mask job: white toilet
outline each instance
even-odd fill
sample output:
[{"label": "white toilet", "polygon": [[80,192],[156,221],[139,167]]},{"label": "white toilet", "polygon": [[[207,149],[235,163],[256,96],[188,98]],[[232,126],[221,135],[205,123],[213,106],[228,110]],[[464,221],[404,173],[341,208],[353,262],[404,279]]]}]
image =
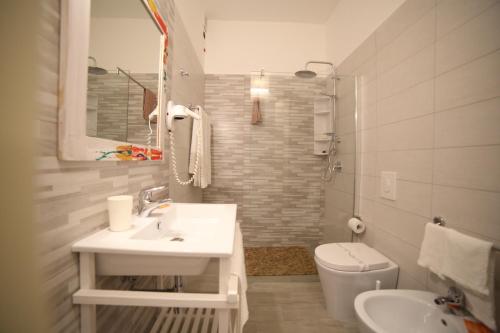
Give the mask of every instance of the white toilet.
[{"label": "white toilet", "polygon": [[362,243],[331,243],[318,246],[315,250],[315,260],[318,271],[323,292],[326,301],[327,311],[332,318],[342,321],[355,321],[354,299],[359,294],[365,291],[376,289],[378,284],[381,289],[396,289],[398,274],[398,266],[388,258],[384,256],[374,249]]}]

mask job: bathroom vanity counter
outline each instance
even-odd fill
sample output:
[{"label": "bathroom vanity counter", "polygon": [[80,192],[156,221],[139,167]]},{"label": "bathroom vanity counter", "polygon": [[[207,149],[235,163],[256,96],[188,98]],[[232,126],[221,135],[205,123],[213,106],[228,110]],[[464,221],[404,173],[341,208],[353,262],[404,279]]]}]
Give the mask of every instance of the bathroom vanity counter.
[{"label": "bathroom vanity counter", "polygon": [[[236,222],[236,204],[181,204],[175,203],[159,209],[149,218],[135,218],[132,227],[127,231],[114,232],[107,229],[99,231],[75,243],[72,248],[73,252],[78,252],[80,261],[80,289],[73,296],[73,303],[81,305],[81,332],[96,332],[96,305],[135,306],[170,308],[181,308],[216,309],[216,320],[219,333],[241,332],[240,316],[242,293],[246,288],[243,247],[241,231]],[[96,275],[139,275],[158,276],[162,275],[177,276],[202,274],[211,258],[216,258],[219,262],[219,292],[215,294],[151,291],[105,290],[96,288]],[[231,310],[235,314],[233,322],[230,316]]]},{"label": "bathroom vanity counter", "polygon": [[75,243],[72,247],[73,252],[105,253],[112,254],[190,257],[219,258],[231,256],[233,252],[236,218],[236,204],[192,204],[172,203],[168,207],[155,210],[153,217],[146,218],[140,217],[134,217],[132,226],[129,230],[117,232],[112,231],[108,228],[97,232]]}]

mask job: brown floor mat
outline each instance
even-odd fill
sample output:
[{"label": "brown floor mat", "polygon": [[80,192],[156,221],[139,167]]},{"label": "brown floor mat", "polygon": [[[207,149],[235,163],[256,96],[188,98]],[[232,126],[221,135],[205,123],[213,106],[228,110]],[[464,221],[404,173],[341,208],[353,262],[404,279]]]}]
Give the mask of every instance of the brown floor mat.
[{"label": "brown floor mat", "polygon": [[245,248],[246,272],[248,276],[273,276],[296,275],[315,275],[317,273],[314,261],[308,249],[304,247],[294,246],[290,247],[267,247]]}]

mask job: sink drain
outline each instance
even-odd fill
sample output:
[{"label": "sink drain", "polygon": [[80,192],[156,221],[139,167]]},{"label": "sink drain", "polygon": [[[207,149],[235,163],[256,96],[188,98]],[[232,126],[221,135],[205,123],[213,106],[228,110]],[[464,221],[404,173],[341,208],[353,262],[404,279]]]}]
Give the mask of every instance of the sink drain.
[{"label": "sink drain", "polygon": [[447,324],[446,320],[442,319],[441,318],[441,323],[445,326],[447,326]]},{"label": "sink drain", "polygon": [[175,241],[182,242],[185,240],[181,237],[175,237],[170,240],[171,241]]}]

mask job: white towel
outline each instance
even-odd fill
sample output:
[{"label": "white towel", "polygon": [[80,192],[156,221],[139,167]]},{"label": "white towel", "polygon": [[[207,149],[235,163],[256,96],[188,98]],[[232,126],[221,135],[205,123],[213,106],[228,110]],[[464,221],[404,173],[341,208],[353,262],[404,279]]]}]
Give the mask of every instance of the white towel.
[{"label": "white towel", "polygon": [[[210,118],[206,111],[205,112],[201,106],[197,106],[198,111],[197,112],[201,118],[193,120],[192,136],[191,141],[189,165],[189,173],[193,174],[195,169],[196,156],[198,147],[198,141],[202,145],[198,165],[198,172],[194,179],[193,185],[198,187],[205,188],[211,184],[211,123]],[[201,137],[197,136],[201,125]]]},{"label": "white towel", "polygon": [[[475,293],[470,291],[466,288],[463,290],[465,294],[466,302],[466,307],[475,317],[481,321],[492,330],[496,333],[495,313],[494,290],[494,285],[493,281],[490,285],[490,295],[486,296]],[[492,282],[494,279],[494,269],[490,269],[489,279],[490,278]],[[493,256],[491,262],[491,267],[493,267]]]},{"label": "white towel", "polygon": [[442,270],[446,245],[446,233],[448,229],[432,223],[427,223],[425,227],[425,232],[423,241],[421,245],[419,257],[417,263],[421,266],[429,269],[436,274],[442,279],[444,279],[442,272]]},{"label": "white towel", "polygon": [[230,266],[230,270],[231,274],[238,276],[239,280],[240,290],[240,320],[241,328],[245,324],[249,317],[249,313],[247,299],[246,295],[247,287],[247,278],[246,273],[244,252],[242,235],[239,223],[237,223],[236,226],[235,242],[234,247],[234,252],[231,258]]},{"label": "white towel", "polygon": [[446,238],[446,249],[443,267],[443,274],[463,287],[466,296],[467,308],[472,314],[490,328],[496,330],[494,315],[494,257],[491,255],[493,243],[465,235],[452,229],[447,229]]},{"label": "white towel", "polygon": [[446,238],[446,248],[442,273],[446,276],[472,291],[486,296],[490,294],[490,290],[489,286],[490,280],[490,256],[493,243],[489,242],[465,235],[453,229],[447,229]]}]

